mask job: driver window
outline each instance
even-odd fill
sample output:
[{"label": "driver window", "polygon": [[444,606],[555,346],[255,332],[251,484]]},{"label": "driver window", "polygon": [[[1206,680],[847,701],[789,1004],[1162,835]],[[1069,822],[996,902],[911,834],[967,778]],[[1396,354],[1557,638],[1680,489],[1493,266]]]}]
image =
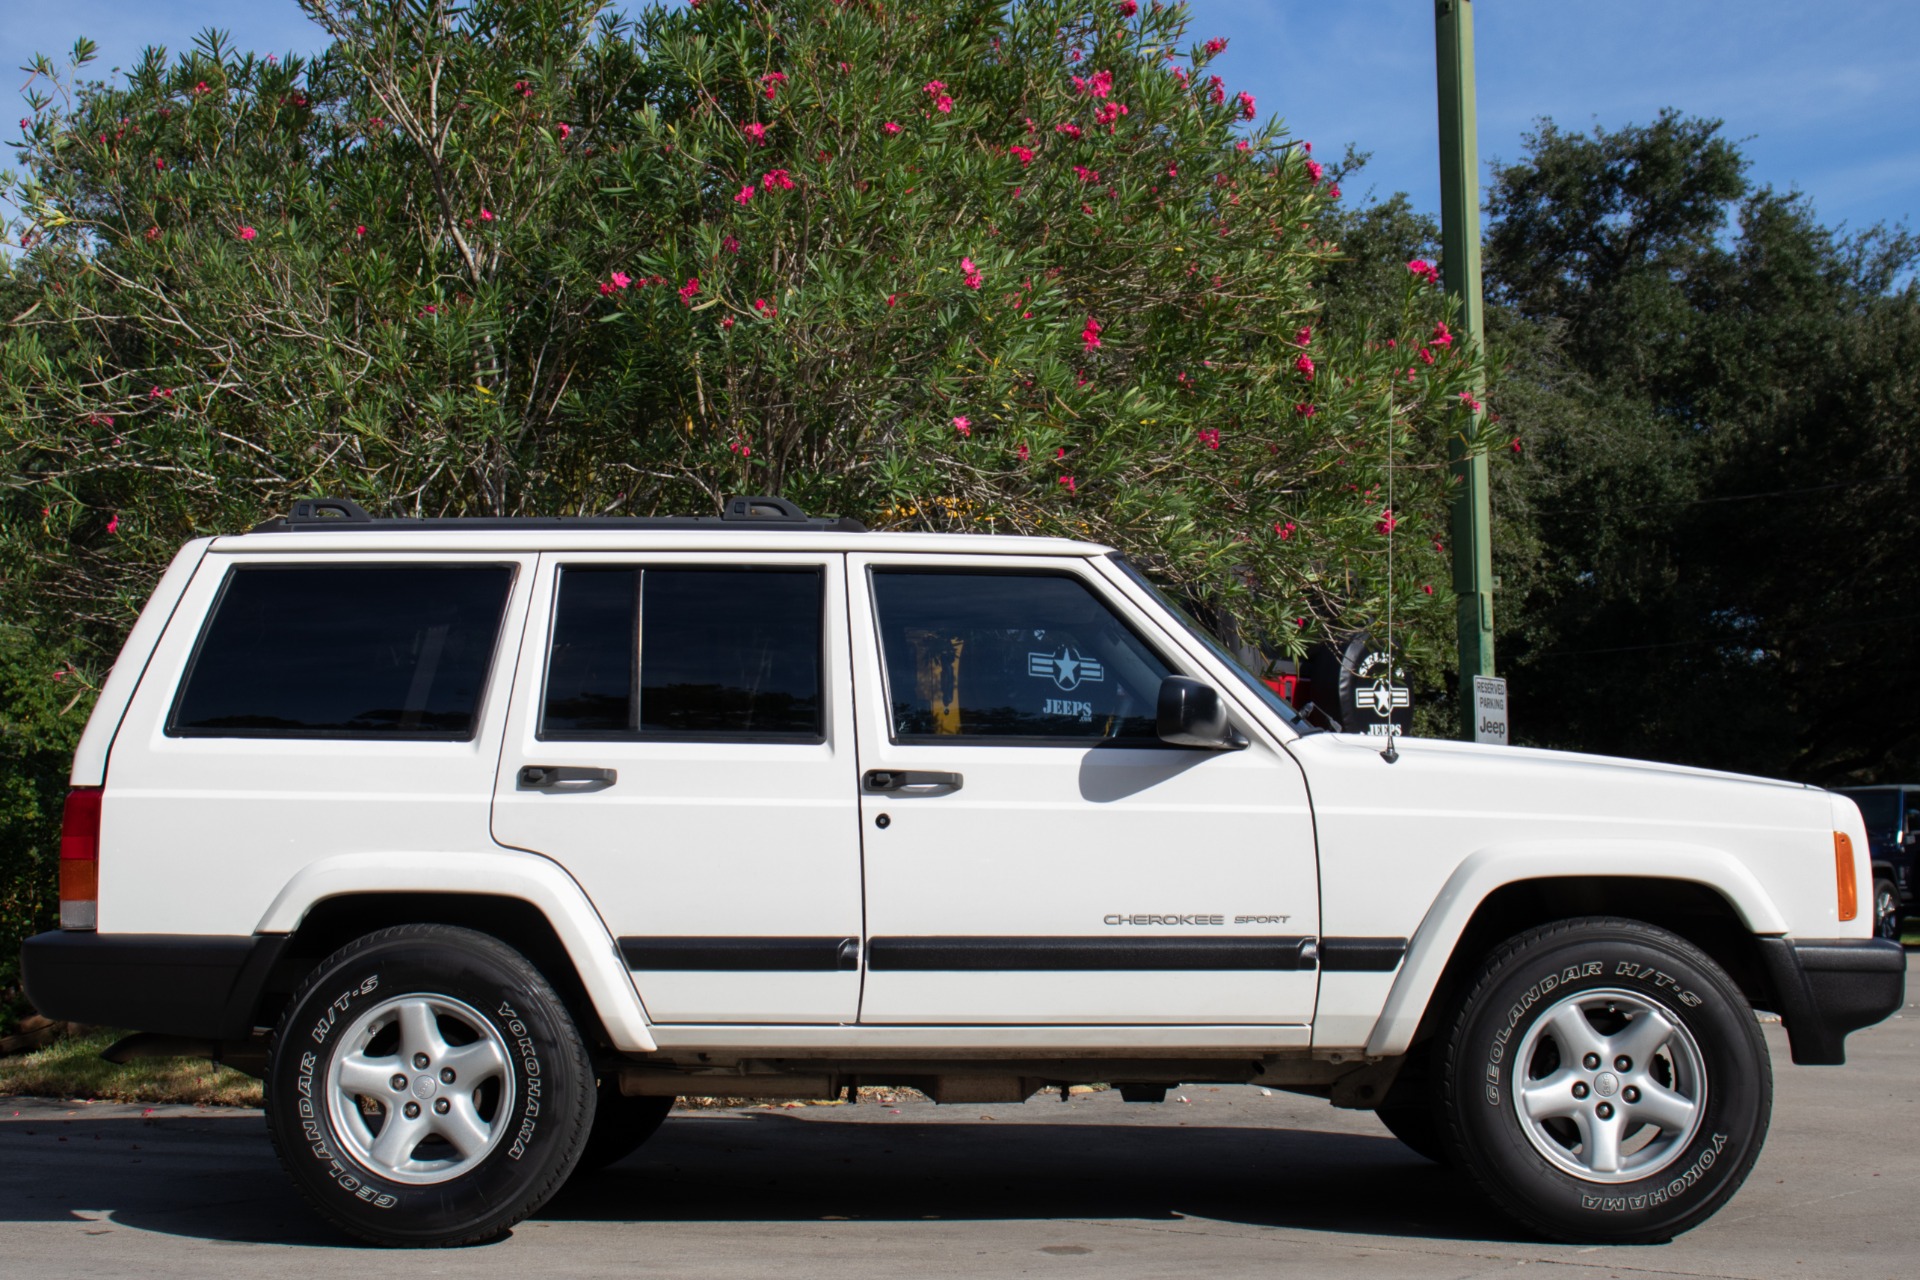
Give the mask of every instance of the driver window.
[{"label": "driver window", "polygon": [[1067,574],[998,572],[912,572],[875,569],[872,584],[888,684],[893,734],[897,741],[979,739],[1083,743],[1116,740],[1156,742],[1155,715],[1160,682],[1171,670],[1081,580]]}]

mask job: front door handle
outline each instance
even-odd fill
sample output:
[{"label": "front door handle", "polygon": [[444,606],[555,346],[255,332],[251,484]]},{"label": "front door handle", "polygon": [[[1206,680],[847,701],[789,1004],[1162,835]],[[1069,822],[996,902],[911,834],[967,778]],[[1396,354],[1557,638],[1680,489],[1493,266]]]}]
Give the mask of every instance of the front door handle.
[{"label": "front door handle", "polygon": [[617,770],[603,767],[528,765],[520,769],[517,778],[518,788],[522,790],[545,790],[569,792],[582,792],[602,790],[612,786],[617,780]]},{"label": "front door handle", "polygon": [[894,770],[870,770],[863,777],[863,787],[868,793],[911,796],[929,796],[949,794],[963,788],[963,776],[957,772],[910,771]]}]

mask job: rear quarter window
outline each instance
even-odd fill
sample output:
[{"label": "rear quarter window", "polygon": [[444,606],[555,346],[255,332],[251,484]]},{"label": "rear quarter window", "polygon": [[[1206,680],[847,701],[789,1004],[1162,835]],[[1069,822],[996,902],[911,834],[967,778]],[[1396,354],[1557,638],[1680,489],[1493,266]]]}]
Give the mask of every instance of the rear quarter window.
[{"label": "rear quarter window", "polygon": [[381,563],[356,565],[241,565],[230,572],[197,646],[166,725],[174,737],[329,738],[461,741],[472,739],[515,572],[511,565]]}]

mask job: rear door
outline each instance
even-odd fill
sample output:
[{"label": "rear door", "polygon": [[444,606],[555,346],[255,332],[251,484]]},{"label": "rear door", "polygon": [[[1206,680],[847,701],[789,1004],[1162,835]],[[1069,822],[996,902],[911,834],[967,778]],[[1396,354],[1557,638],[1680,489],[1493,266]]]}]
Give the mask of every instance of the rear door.
[{"label": "rear door", "polygon": [[549,855],[578,879],[618,940],[650,1018],[661,1023],[851,1023],[858,1004],[861,897],[851,702],[848,688],[843,557],[831,554],[577,554],[542,555],[494,796],[493,832],[500,843]]},{"label": "rear door", "polygon": [[1308,944],[1318,933],[1317,875],[1309,803],[1298,765],[1256,731],[1244,751],[1171,748],[1153,734],[1159,680],[1173,672],[1219,682],[1083,559],[855,554],[849,557],[869,940],[862,1023],[1047,1024],[1309,1024],[1317,985]]}]

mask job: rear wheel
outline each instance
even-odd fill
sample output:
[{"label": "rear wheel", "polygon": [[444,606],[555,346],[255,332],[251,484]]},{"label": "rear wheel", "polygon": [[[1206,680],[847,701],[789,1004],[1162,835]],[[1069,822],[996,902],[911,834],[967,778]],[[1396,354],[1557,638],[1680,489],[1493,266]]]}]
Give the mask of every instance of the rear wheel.
[{"label": "rear wheel", "polygon": [[621,1093],[617,1073],[607,1072],[600,1079],[592,1127],[575,1170],[576,1175],[598,1171],[622,1159],[648,1140],[660,1128],[676,1101],[673,1097],[629,1096]]},{"label": "rear wheel", "polygon": [[1877,879],[1874,884],[1874,901],[1876,936],[1885,939],[1898,940],[1901,936],[1902,914],[1896,888],[1891,880]]},{"label": "rear wheel", "polygon": [[1447,1150],[1497,1206],[1528,1226],[1555,1239],[1599,1243],[1660,1242],[1693,1227],[1719,1209],[1741,1185],[1759,1152],[1770,1117],[1772,1086],[1769,1059],[1751,1008],[1724,971],[1686,940],[1644,923],[1613,918],[1588,918],[1534,929],[1511,940],[1491,954],[1453,1021],[1442,1063],[1441,1088]]},{"label": "rear wheel", "polygon": [[545,1202],[571,1172],[587,1137],[595,1102],[590,1062],[570,1015],[542,974],[520,954],[494,937],[445,925],[412,925],[383,930],[351,943],[323,962],[296,993],[277,1030],[265,1084],[268,1126],[281,1160],[310,1202],[340,1229],[372,1243],[396,1246],[448,1246],[496,1237]]}]

